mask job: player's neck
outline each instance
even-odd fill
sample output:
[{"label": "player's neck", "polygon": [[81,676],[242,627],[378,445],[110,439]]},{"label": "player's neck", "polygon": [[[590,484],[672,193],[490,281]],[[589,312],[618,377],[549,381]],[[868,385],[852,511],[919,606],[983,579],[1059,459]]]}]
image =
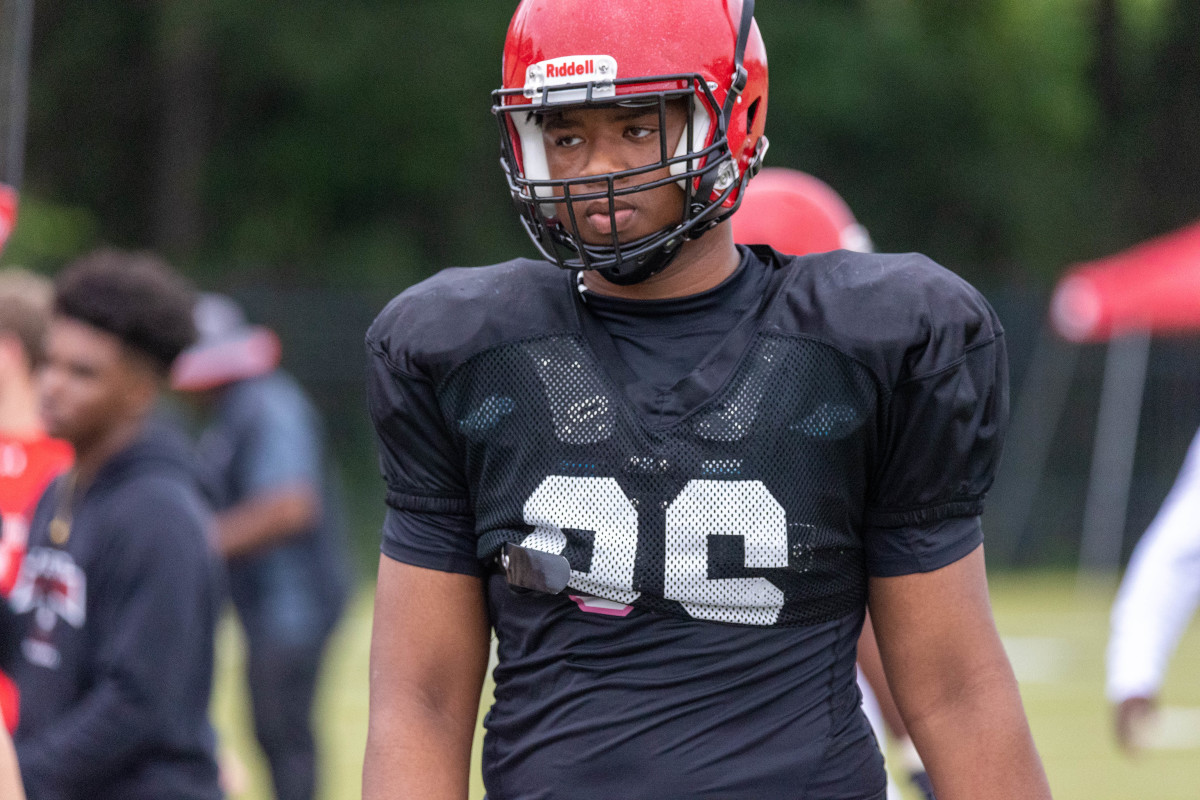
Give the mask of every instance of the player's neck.
[{"label": "player's neck", "polygon": [[44,431],[38,411],[36,392],[31,379],[18,376],[11,376],[0,381],[0,435],[15,438],[33,438],[41,435]]},{"label": "player's neck", "polygon": [[734,245],[730,227],[726,222],[706,233],[702,238],[685,242],[678,254],[668,267],[661,272],[641,282],[626,286],[614,284],[595,272],[584,272],[583,277],[584,285],[589,290],[600,294],[636,300],[666,299],[694,295],[716,287],[735,272],[740,262],[740,256]]},{"label": "player's neck", "polygon": [[140,417],[118,421],[93,437],[83,440],[69,442],[75,449],[75,467],[79,486],[88,486],[105,464],[134,441],[141,432],[146,420]]}]

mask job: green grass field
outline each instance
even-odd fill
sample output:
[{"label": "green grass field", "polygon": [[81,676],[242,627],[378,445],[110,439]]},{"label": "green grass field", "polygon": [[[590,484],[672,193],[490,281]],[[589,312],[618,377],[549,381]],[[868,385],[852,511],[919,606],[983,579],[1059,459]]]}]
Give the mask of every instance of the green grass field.
[{"label": "green grass field", "polygon": [[[1134,762],[1122,757],[1112,744],[1108,708],[1103,697],[1103,659],[1113,584],[1077,585],[1073,574],[994,575],[991,587],[997,622],[1016,669],[1031,724],[1057,800],[1175,800],[1200,796],[1200,680],[1200,624],[1191,626],[1173,660],[1164,695],[1164,709],[1152,749]],[[341,800],[358,797],[367,718],[367,663],[370,630],[371,586],[365,586],[333,643],[318,708],[319,732],[324,749],[324,799]],[[218,638],[219,667],[213,714],[224,744],[238,752],[247,767],[247,790],[236,797],[246,800],[268,800],[270,796],[248,726],[240,668],[240,643],[235,627],[227,623]],[[472,798],[483,797],[477,768]]]}]

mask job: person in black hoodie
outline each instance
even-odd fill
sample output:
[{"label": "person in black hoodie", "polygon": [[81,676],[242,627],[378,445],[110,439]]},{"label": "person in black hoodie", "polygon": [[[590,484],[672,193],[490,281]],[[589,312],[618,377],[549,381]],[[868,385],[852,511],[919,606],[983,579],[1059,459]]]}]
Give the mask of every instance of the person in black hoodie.
[{"label": "person in black hoodie", "polygon": [[78,454],[75,469],[52,484],[40,501],[31,526],[28,553],[10,600],[23,630],[15,671],[22,698],[22,717],[14,739],[29,800],[160,800],[214,800],[221,796],[214,752],[215,737],[207,716],[213,670],[213,636],[218,604],[216,561],[208,539],[211,521],[201,495],[185,438],[153,412],[172,361],[194,339],[191,287],[158,259],[147,254],[100,249],[69,266],[57,279],[55,314],[47,336],[46,358],[40,381],[42,413],[49,432],[70,442]]}]

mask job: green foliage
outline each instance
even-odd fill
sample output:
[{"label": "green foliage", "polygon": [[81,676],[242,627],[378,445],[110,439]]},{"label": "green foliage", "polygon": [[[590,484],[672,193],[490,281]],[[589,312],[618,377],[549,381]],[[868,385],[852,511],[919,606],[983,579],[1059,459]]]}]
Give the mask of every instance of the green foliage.
[{"label": "green foliage", "polygon": [[847,12],[845,4],[824,4],[802,26],[764,18],[763,27],[772,61],[772,92],[768,128],[773,134],[772,162],[808,169],[841,189],[882,250],[922,250],[964,271],[1044,275],[1061,267],[1093,230],[1107,225],[1096,208],[1106,176],[1093,159],[1101,125],[1085,78],[1090,45],[1082,7],[1067,9],[1064,2],[1012,3],[897,2],[877,0]]},{"label": "green foliage", "polygon": [[4,253],[6,263],[23,265],[31,269],[49,270],[88,248],[95,242],[100,226],[95,215],[85,208],[47,204],[35,196],[23,198],[20,206],[18,223]]},{"label": "green foliage", "polygon": [[[340,6],[317,2],[290,3],[285,14],[272,4],[225,3],[215,27],[221,46],[221,120],[211,162],[207,202],[231,223],[215,234],[211,247],[230,261],[274,264],[342,282],[408,283],[433,271],[431,266],[501,257],[496,248],[497,231],[516,234],[496,163],[499,144],[488,110],[488,94],[498,77],[498,58],[474,58],[474,53],[499,53],[508,14],[499,4],[361,3]],[[509,251],[519,242],[515,235],[500,236]]]}]

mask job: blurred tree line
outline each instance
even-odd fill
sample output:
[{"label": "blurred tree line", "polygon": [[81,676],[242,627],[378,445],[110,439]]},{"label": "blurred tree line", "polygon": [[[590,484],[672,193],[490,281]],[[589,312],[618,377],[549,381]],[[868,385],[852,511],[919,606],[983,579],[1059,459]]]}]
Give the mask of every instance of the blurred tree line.
[{"label": "blurred tree line", "polygon": [[[498,83],[503,37],[514,3],[453,0],[133,0],[37,0],[24,213],[5,259],[49,269],[99,241],[161,249],[207,286],[376,287],[393,291],[446,265],[484,263],[531,252],[511,211],[497,162],[498,143],[488,92]],[[1048,284],[1067,262],[1103,254],[1200,215],[1200,2],[1180,0],[760,0],[757,9],[771,67],[768,163],[812,171],[843,192],[882,250],[921,250],[981,283]]]}]

